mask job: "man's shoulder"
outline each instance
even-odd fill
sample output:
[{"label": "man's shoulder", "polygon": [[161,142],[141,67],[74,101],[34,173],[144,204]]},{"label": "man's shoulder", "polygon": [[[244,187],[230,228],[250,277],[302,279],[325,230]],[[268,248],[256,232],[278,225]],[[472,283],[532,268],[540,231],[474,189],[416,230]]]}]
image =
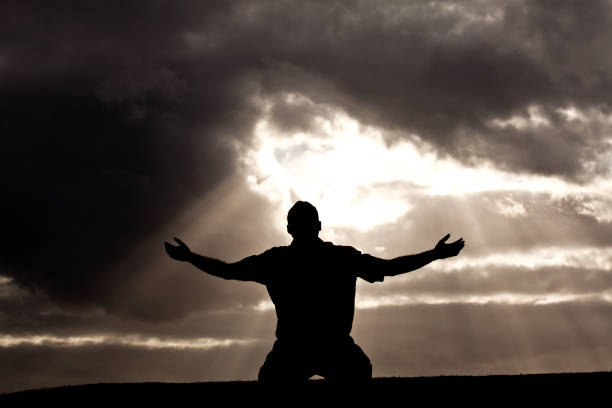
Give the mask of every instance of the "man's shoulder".
[{"label": "man's shoulder", "polygon": [[287,246],[276,246],[270,248],[258,255],[261,256],[274,256],[281,255],[287,252],[287,251],[289,247]]},{"label": "man's shoulder", "polygon": [[351,246],[345,245],[337,245],[331,242],[323,241],[323,244],[326,249],[342,254],[349,255],[361,255],[361,251],[360,251],[355,248]]},{"label": "man's shoulder", "polygon": [[363,253],[359,250],[351,246],[338,245],[328,242],[324,243],[332,250],[334,254],[332,258],[342,262],[347,262],[353,269],[357,276],[371,283],[376,282],[382,282],[384,279],[384,275],[378,268],[381,260],[369,254]]}]

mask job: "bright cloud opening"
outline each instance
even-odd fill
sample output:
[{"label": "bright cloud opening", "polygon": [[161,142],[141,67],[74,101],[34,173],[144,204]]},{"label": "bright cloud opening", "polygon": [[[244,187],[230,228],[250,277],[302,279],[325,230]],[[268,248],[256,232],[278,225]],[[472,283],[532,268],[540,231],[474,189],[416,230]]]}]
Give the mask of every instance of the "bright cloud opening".
[{"label": "bright cloud opening", "polygon": [[[317,105],[300,95],[287,94],[284,103],[317,109],[308,131],[287,132],[277,127],[269,114],[273,102],[263,102],[265,114],[259,120],[254,131],[254,141],[248,145],[237,145],[244,174],[250,188],[278,205],[279,212],[285,212],[297,198],[311,202],[318,208],[324,227],[350,227],[364,231],[385,223],[392,223],[412,209],[411,197],[417,194],[458,196],[471,193],[494,191],[547,193],[553,198],[571,196],[595,198],[612,196],[612,181],[598,177],[587,184],[572,183],[558,177],[506,172],[496,168],[493,163],[484,162],[477,167],[469,167],[451,158],[439,158],[431,147],[417,137],[396,139],[390,144],[384,130],[364,125],[340,110],[326,105]],[[522,203],[509,196],[504,200],[491,202],[491,209],[507,217],[526,216],[526,210]],[[497,126],[522,126],[523,121],[530,126],[548,126],[548,121],[536,105],[529,108],[529,117],[518,121],[512,119]],[[598,219],[609,220],[609,209],[592,207],[584,210],[597,213]],[[278,219],[283,220],[286,213],[279,213]],[[284,224],[279,221],[278,229],[284,229]]]}]

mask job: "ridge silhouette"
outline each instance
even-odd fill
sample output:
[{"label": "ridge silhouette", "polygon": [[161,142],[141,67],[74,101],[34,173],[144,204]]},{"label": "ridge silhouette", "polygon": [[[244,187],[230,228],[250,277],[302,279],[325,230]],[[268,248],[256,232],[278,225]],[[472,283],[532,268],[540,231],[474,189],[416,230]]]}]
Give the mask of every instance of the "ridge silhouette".
[{"label": "ridge silhouette", "polygon": [[316,208],[308,202],[298,200],[288,212],[287,221],[287,231],[294,238],[289,246],[274,247],[258,255],[252,255],[234,263],[228,263],[191,252],[187,245],[177,238],[173,238],[179,245],[164,243],[168,255],[175,260],[185,261],[212,275],[227,279],[256,282],[265,285],[276,310],[277,317],[276,340],[259,371],[258,380],[264,382],[287,382],[304,381],[317,374],[329,380],[343,381],[371,379],[372,375],[372,366],[369,359],[350,335],[354,314],[356,279],[361,278],[371,283],[383,281],[385,276],[394,276],[420,268],[435,260],[456,256],[466,244],[462,238],[447,244],[450,234],[443,237],[432,250],[385,260],[362,252],[350,246],[340,246],[321,240],[318,236],[321,226]]}]

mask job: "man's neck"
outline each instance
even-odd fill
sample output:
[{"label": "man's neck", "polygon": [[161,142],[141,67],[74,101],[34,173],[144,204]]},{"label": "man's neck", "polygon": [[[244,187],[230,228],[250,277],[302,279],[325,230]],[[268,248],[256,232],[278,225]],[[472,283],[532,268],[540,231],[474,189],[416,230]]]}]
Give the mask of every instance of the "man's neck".
[{"label": "man's neck", "polygon": [[290,246],[296,248],[307,248],[316,246],[320,245],[323,241],[317,236],[318,237],[310,238],[294,238],[291,243]]}]

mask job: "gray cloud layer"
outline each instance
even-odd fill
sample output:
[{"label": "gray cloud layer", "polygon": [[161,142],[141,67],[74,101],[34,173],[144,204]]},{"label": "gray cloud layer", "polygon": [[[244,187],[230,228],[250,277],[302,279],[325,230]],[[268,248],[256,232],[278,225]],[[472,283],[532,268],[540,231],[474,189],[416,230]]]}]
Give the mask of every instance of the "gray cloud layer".
[{"label": "gray cloud layer", "polygon": [[[358,310],[353,335],[373,361],[376,376],[411,376],[434,375],[535,373],[540,372],[607,371],[612,363],[612,351],[608,342],[610,330],[610,304],[585,304],[581,305],[513,306],[493,305],[413,306],[384,308],[387,319],[380,319],[379,311]],[[87,345],[78,347],[34,346],[24,345],[0,349],[0,381],[3,392],[63,384],[132,381],[178,381],[183,382],[215,380],[253,379],[273,340],[267,337],[262,342],[203,350],[154,350],[112,345]]]},{"label": "gray cloud layer", "polygon": [[[604,133],[579,133],[561,119],[554,109],[570,105],[609,112],[610,62],[605,49],[610,33],[608,2],[519,2],[421,3],[385,2],[373,7],[369,2],[191,3],[150,2],[66,5],[55,7],[9,2],[3,4],[2,54],[2,183],[7,200],[2,201],[5,230],[1,244],[4,270],[22,284],[46,289],[60,298],[84,301],[103,298],[113,291],[119,277],[110,278],[131,247],[234,172],[234,158],[229,141],[248,138],[259,109],[252,96],[300,92],[315,101],[339,106],[365,123],[417,134],[442,152],[466,160],[485,158],[501,166],[574,178],[584,176],[583,161],[599,145]],[[493,129],[490,120],[525,114],[530,105],[538,105],[553,125],[545,130]],[[302,116],[278,104],[274,113],[281,127],[307,126],[308,110]]]}]

